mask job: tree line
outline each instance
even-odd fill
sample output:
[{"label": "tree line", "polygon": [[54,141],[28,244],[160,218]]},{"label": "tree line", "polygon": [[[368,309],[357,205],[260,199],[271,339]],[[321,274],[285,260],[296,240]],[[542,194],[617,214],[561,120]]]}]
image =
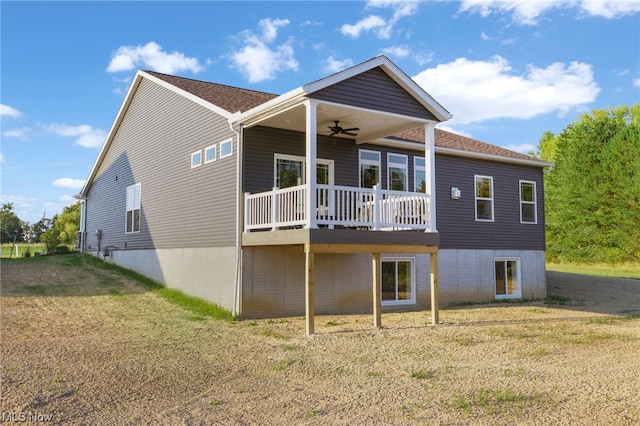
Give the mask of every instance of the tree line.
[{"label": "tree line", "polygon": [[2,244],[11,243],[40,243],[44,244],[47,253],[54,253],[67,251],[69,245],[75,244],[80,224],[80,201],[64,208],[61,214],[56,214],[51,220],[44,217],[37,222],[33,224],[23,221],[15,214],[13,203],[7,203],[2,205],[0,209],[0,241]]},{"label": "tree line", "polygon": [[605,110],[594,110],[581,116],[557,135],[547,132],[543,134],[538,147],[538,156],[554,164],[545,175],[545,203],[547,258],[552,261],[618,263],[640,261],[640,103],[630,107],[621,106]]}]

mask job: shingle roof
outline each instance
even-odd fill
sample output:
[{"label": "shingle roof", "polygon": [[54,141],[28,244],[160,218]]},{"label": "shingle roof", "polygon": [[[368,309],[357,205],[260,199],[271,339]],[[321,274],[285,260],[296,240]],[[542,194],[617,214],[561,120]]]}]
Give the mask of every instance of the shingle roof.
[{"label": "shingle roof", "polygon": [[[277,97],[277,95],[197,80],[174,76],[151,71],[144,71],[149,74],[203,99],[231,113],[246,111]],[[435,145],[440,147],[482,154],[486,154],[509,158],[525,160],[537,160],[536,158],[457,134],[436,128],[435,133]],[[388,137],[392,139],[425,143],[424,127],[419,127]]]},{"label": "shingle roof", "polygon": [[[440,147],[458,150],[518,159],[527,160],[538,160],[537,158],[484,142],[440,129],[436,128],[434,133],[435,141],[435,145]],[[424,127],[420,127],[391,136],[390,138],[415,142],[420,142],[424,143],[425,138]]]},{"label": "shingle roof", "polygon": [[208,82],[169,75],[145,70],[144,72],[167,82],[177,87],[203,99],[231,113],[243,112],[277,97],[277,95]]}]

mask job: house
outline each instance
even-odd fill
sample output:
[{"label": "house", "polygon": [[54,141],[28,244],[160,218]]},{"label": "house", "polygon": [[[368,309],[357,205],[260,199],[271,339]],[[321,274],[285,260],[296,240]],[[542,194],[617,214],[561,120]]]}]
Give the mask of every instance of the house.
[{"label": "house", "polygon": [[306,315],[308,334],[314,332],[313,313],[373,313],[374,325],[379,326],[382,311],[430,309],[435,324],[439,305],[460,302],[546,297],[543,174],[548,162],[435,128],[451,117],[448,111],[383,55],[279,96],[148,71],[138,71],[80,195],[82,210],[79,244],[82,250],[137,271],[165,285],[208,300],[247,318]]}]

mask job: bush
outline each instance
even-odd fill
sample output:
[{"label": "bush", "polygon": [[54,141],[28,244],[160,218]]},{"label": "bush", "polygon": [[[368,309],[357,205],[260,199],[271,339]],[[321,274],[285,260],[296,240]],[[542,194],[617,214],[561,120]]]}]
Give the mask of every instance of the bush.
[{"label": "bush", "polygon": [[54,254],[66,254],[70,252],[70,250],[68,246],[66,245],[58,245],[54,248],[53,253]]}]

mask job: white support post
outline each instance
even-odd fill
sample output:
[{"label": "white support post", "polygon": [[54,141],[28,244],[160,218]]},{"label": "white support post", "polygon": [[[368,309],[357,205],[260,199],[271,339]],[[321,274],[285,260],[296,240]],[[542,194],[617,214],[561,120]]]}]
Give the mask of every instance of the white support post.
[{"label": "white support post", "polygon": [[306,114],[306,151],[305,172],[306,184],[308,189],[305,195],[306,217],[306,223],[305,228],[317,228],[316,199],[317,171],[317,102],[305,100]]},{"label": "white support post", "polygon": [[429,226],[426,232],[437,232],[436,221],[436,199],[435,195],[436,191],[435,178],[435,123],[429,123],[425,125],[425,173],[427,181],[427,191],[429,195],[429,208],[428,212]]}]

